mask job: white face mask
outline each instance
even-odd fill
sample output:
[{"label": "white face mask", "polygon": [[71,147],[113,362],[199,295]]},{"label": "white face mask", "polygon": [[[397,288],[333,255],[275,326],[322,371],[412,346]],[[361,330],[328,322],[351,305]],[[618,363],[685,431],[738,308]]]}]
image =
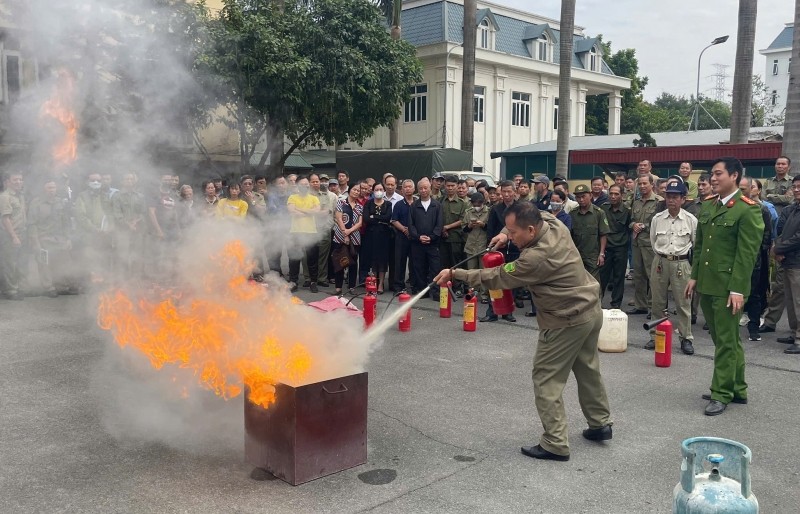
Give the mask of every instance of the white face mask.
[{"label": "white face mask", "polygon": [[96,190],[100,188],[101,187],[101,183],[98,181],[93,181],[88,184],[91,189]]},{"label": "white face mask", "polygon": [[480,206],[472,206],[473,211],[478,212],[482,210],[483,206],[482,205]]},{"label": "white face mask", "polygon": [[559,202],[551,202],[550,205],[550,209],[553,211],[558,211],[562,209],[563,203]]},{"label": "white face mask", "polygon": [[474,187],[470,187],[468,190],[468,194],[471,195],[477,192],[476,188]]},{"label": "white face mask", "polygon": [[385,195],[386,194],[382,191],[375,191],[373,194],[374,198],[377,199],[383,199]]}]

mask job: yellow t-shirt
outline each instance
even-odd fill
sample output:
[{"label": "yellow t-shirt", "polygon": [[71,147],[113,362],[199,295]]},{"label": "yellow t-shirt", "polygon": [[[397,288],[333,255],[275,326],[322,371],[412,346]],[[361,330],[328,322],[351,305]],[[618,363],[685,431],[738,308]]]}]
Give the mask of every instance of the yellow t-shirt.
[{"label": "yellow t-shirt", "polygon": [[248,206],[247,202],[240,199],[234,200],[227,198],[220,199],[217,204],[217,216],[221,218],[230,218],[242,220],[246,217]]},{"label": "yellow t-shirt", "polygon": [[[310,215],[291,215],[291,233],[299,233],[316,234],[317,232],[315,216]],[[316,196],[309,193],[304,196],[297,194],[290,195],[287,201],[287,205],[292,205],[299,209],[306,209],[319,208],[320,204],[319,200]]]}]

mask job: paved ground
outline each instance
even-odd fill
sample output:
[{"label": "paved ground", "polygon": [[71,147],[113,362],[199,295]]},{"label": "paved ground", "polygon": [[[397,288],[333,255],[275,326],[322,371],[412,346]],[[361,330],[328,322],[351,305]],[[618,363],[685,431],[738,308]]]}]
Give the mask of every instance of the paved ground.
[{"label": "paved ground", "polygon": [[[725,414],[711,419],[701,414],[712,371],[712,348],[708,335],[696,326],[696,356],[674,354],[672,368],[655,368],[652,353],[641,349],[648,336],[640,329],[643,316],[631,318],[628,352],[602,355],[602,366],[615,420],[613,441],[600,444],[584,441],[579,435],[585,425],[578,406],[574,381],[568,385],[564,399],[569,414],[572,458],[568,463],[539,462],[519,454],[519,446],[535,443],[541,430],[533,404],[530,369],[537,334],[535,319],[518,316],[519,323],[480,324],[476,333],[462,333],[458,316],[440,321],[434,303],[427,300],[414,313],[412,333],[391,332],[370,361],[368,464],[295,487],[256,472],[243,461],[242,400],[198,399],[205,414],[201,421],[183,415],[180,404],[168,409],[156,386],[141,385],[143,377],[162,382],[165,376],[136,366],[141,363],[129,355],[122,355],[94,325],[88,296],[52,298],[36,297],[20,302],[0,301],[0,512],[474,512],[613,513],[669,512],[673,489],[680,475],[680,441],[693,436],[720,436],[740,441],[753,449],[752,484],[763,512],[794,513],[799,506],[800,418],[800,357],[782,354],[783,345],[769,341],[747,344],[750,405],[731,405]],[[781,336],[787,329],[785,319],[779,326]]]}]

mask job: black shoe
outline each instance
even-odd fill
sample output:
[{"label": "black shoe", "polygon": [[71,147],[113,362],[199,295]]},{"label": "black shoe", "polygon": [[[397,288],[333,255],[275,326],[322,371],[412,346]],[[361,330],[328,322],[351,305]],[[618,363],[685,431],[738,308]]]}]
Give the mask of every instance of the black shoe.
[{"label": "black shoe", "polygon": [[525,313],[525,317],[534,317],[538,314],[535,312],[530,312],[530,311]]},{"label": "black shoe", "polygon": [[521,299],[515,299],[514,303],[516,308],[520,308],[520,309],[524,308],[524,301]]},{"label": "black shoe", "polygon": [[748,338],[749,341],[761,341],[762,339],[760,335],[757,331],[753,331],[755,332],[750,332]]},{"label": "black shoe", "polygon": [[521,453],[527,456],[537,459],[560,461],[568,461],[570,457],[569,455],[558,455],[550,452],[544,449],[539,445],[529,447],[521,447]]},{"label": "black shoe", "polygon": [[498,317],[496,316],[485,316],[481,318],[480,317],[479,322],[494,322],[498,321]]},{"label": "black shoe", "polygon": [[306,288],[310,287],[311,283],[309,280],[307,280],[303,283],[302,287]]},{"label": "black shoe", "polygon": [[[749,399],[745,398],[738,398],[734,397],[731,401],[731,403],[742,404],[747,404]],[[712,399],[710,394],[702,394],[702,399],[710,401]]]},{"label": "black shoe", "polygon": [[649,311],[646,317],[647,320],[651,320],[652,318],[651,312],[650,314]]},{"label": "black shoe", "polygon": [[766,325],[762,325],[759,329],[758,331],[761,333],[764,333],[775,332],[776,329],[774,327],[770,327]]},{"label": "black shoe", "polygon": [[707,322],[703,325],[702,329],[706,331],[709,331],[709,327]]},{"label": "black shoe", "polygon": [[311,282],[309,288],[311,293],[318,293],[318,289],[317,284],[316,282]]},{"label": "black shoe", "polygon": [[320,281],[316,284],[320,287],[326,287],[324,288],[330,287],[331,284],[329,282],[325,281]]},{"label": "black shoe", "polygon": [[299,288],[298,288],[297,284],[292,283],[290,290],[291,293],[297,292]]},{"label": "black shoe", "polygon": [[611,309],[619,309],[622,307],[618,304],[613,304],[613,303],[610,305]]},{"label": "black shoe", "polygon": [[692,316],[691,319],[691,325],[696,325],[697,321],[697,316]]},{"label": "black shoe", "polygon": [[583,437],[588,440],[597,441],[603,441],[612,439],[612,429],[611,425],[606,425],[599,428],[591,428],[585,429],[582,433]]},{"label": "black shoe", "polygon": [[502,319],[506,320],[506,321],[514,323],[517,321],[515,317],[511,314],[506,314],[508,315],[502,315]]},{"label": "black shoe", "polygon": [[485,305],[489,303],[489,300],[487,299],[482,299],[481,298],[480,303]]},{"label": "black shoe", "polygon": [[644,349],[649,350],[654,350],[655,348],[655,341],[651,339],[645,344]]},{"label": "black shoe", "polygon": [[640,309],[634,308],[626,311],[627,314],[632,315],[648,314],[648,311],[645,309]]},{"label": "black shoe", "polygon": [[692,355],[696,352],[695,351],[693,347],[692,341],[688,340],[689,339],[685,339],[681,341],[681,349],[684,354],[688,355]]},{"label": "black shoe", "polygon": [[795,343],[795,339],[792,335],[787,337],[781,337],[776,339],[778,343],[789,344],[793,344]]},{"label": "black shoe", "polygon": [[784,350],[784,353],[789,354],[800,354],[800,345],[796,344],[792,344]]},{"label": "black shoe", "polygon": [[714,416],[722,414],[726,410],[727,405],[721,402],[715,400],[711,400],[704,410],[704,414],[708,416]]}]

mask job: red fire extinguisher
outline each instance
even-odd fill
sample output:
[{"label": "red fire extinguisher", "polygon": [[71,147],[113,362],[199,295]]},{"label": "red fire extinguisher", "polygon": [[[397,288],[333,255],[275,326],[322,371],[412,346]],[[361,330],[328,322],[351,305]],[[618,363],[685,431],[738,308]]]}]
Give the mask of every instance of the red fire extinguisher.
[{"label": "red fire extinguisher", "polygon": [[367,277],[365,281],[366,294],[363,300],[363,314],[365,323],[365,327],[369,327],[375,321],[377,314],[377,279],[371,272]]},{"label": "red fire extinguisher", "polygon": [[473,289],[470,289],[464,297],[463,318],[463,331],[475,332],[476,328],[477,297]]},{"label": "red fire extinguisher", "polygon": [[673,326],[668,317],[668,315],[663,318],[644,324],[645,329],[649,330],[655,325],[655,365],[658,367],[670,367],[671,363]]},{"label": "red fire extinguisher", "polygon": [[[409,332],[411,329],[411,308],[406,313],[404,317],[400,319],[398,323],[398,327],[400,332]],[[398,300],[401,305],[410,301],[411,297],[412,296],[405,291],[402,291],[400,295],[398,296]]]},{"label": "red fire extinguisher", "polygon": [[[494,312],[498,315],[503,315],[512,314],[515,306],[512,291],[509,289],[501,290],[489,290],[489,294]],[[484,268],[491,268],[504,265],[505,261],[502,253],[493,251],[487,253],[481,258]]]},{"label": "red fire extinguisher", "polygon": [[450,290],[452,286],[452,282],[448,281],[445,287],[440,287],[439,309],[439,313],[441,318],[450,318],[452,310],[452,298],[450,294]]}]

